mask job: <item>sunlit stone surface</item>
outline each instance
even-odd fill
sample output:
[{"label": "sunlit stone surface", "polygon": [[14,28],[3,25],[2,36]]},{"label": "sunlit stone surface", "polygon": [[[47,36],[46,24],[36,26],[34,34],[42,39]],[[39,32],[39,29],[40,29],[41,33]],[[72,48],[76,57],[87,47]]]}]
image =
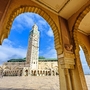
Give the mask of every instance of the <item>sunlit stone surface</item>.
[{"label": "sunlit stone surface", "polygon": [[23,76],[19,77],[20,76],[10,77],[9,76],[7,77],[0,78],[0,90],[60,90],[59,87],[59,77],[57,76],[37,76],[39,77],[33,76],[25,76],[27,77]]}]

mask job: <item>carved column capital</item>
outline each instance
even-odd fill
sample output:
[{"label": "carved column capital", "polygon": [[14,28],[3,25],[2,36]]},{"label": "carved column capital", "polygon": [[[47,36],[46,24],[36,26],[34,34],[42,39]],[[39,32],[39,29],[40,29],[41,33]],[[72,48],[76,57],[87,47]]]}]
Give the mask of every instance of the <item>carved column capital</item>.
[{"label": "carved column capital", "polygon": [[75,57],[73,53],[63,53],[59,55],[58,54],[58,59],[60,63],[62,68],[74,69],[75,61],[74,62]]}]

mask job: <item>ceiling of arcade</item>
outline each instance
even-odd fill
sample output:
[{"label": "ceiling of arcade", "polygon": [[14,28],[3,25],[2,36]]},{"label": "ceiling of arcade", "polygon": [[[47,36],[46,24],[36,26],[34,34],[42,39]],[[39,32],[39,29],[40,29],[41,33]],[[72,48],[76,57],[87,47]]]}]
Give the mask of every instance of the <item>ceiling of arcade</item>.
[{"label": "ceiling of arcade", "polygon": [[[86,3],[90,0],[79,0],[77,3],[77,0],[54,0],[53,2],[50,0],[31,0],[33,1],[48,9],[53,12],[62,17],[66,19],[68,19],[76,12],[84,5],[86,4],[84,3]],[[79,26],[78,30],[82,33],[89,36],[90,34],[90,11],[84,18],[81,22]]]},{"label": "ceiling of arcade", "polygon": [[79,31],[86,35],[90,35],[90,10],[82,20],[80,24],[78,30],[79,28]]},{"label": "ceiling of arcade", "polygon": [[79,10],[85,3],[88,3],[86,2],[90,0],[78,0],[78,3],[77,0],[52,0],[54,1],[50,0],[31,0],[33,1],[48,9],[53,12],[66,19],[70,18],[73,14]]},{"label": "ceiling of arcade", "polygon": [[[46,8],[52,12],[66,19],[70,18],[74,13],[78,11],[81,7],[89,1],[90,0],[79,0],[77,3],[77,0],[52,0],[54,1],[50,0],[31,0],[34,2],[44,7],[45,8]],[[3,14],[5,11],[6,7],[8,7],[9,2],[13,0],[0,0],[0,19],[1,19]]]},{"label": "ceiling of arcade", "polygon": [[[66,19],[68,19],[75,13],[84,5],[90,0],[79,0],[77,3],[77,0],[52,0],[54,1],[50,0],[30,0],[40,5],[45,8],[46,8],[52,12]],[[90,21],[89,23],[90,19],[90,11],[84,18],[80,24],[78,30],[83,33],[87,35],[90,35]],[[0,22],[2,17],[6,11],[6,9],[9,5],[9,2],[13,0],[0,0]]]}]

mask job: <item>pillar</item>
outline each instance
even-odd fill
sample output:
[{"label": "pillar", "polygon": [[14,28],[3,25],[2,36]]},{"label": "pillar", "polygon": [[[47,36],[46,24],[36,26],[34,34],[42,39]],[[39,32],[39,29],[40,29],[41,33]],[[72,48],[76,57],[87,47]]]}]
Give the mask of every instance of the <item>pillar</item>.
[{"label": "pillar", "polygon": [[[62,54],[58,54],[58,62],[59,72],[59,76],[60,80],[59,78],[60,82],[60,90],[75,90],[73,89],[72,88],[72,84],[70,76],[70,69],[74,69],[74,63],[75,65],[74,60],[74,55],[72,54],[69,55],[69,52],[68,54],[64,53]],[[76,89],[79,90],[81,89]],[[58,50],[59,50],[59,49],[58,48]],[[71,55],[71,56],[70,57],[70,55]]]},{"label": "pillar", "polygon": [[[61,38],[60,41],[61,39],[60,43],[58,42],[55,42],[55,47],[57,52],[58,64],[59,76],[60,86],[60,90],[88,90],[87,87],[85,79],[84,74],[79,56],[79,49],[77,48],[75,48],[75,42],[74,44],[73,40],[70,35],[68,28],[68,24],[66,20],[60,17],[59,20],[60,18],[59,22],[60,20],[60,30],[61,28],[60,32],[61,36],[58,36]],[[58,34],[55,36],[56,41],[57,41],[58,38],[56,37]]]}]

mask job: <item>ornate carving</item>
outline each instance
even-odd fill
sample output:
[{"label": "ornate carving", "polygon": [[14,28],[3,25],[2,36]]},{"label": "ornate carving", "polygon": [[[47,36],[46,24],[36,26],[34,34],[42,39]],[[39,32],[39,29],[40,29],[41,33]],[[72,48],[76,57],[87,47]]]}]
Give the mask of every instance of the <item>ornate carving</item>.
[{"label": "ornate carving", "polygon": [[64,46],[67,51],[71,51],[72,53],[73,46],[69,44],[65,44]]},{"label": "ornate carving", "polygon": [[80,51],[79,47],[79,43],[81,45],[84,51],[86,58],[87,61],[89,66],[90,66],[89,56],[88,52],[86,48],[80,41],[79,39],[78,41],[77,35],[77,31],[80,24],[80,23],[85,16],[90,10],[90,6],[86,7],[86,8],[78,17],[76,21],[74,26],[74,30],[73,34],[75,43],[75,53],[78,57],[79,55],[79,49]]},{"label": "ornate carving", "polygon": [[[57,39],[58,39],[58,45],[59,45],[59,47],[61,47],[61,38],[60,38],[61,36],[60,36],[60,31],[58,30],[58,28],[53,20],[50,15],[48,15],[48,13],[45,12],[44,10],[40,9],[40,8],[36,7],[35,6],[33,7],[33,6],[29,6],[29,5],[22,5],[22,6],[18,7],[15,8],[12,12],[10,10],[9,13],[10,15],[8,15],[10,17],[6,18],[5,24],[6,24],[6,26],[4,24],[5,27],[4,30],[6,30],[6,27],[10,33],[10,30],[12,23],[13,22],[14,18],[20,14],[24,12],[34,12],[40,15],[41,16],[50,24],[51,27],[52,27],[52,30],[53,30],[54,36],[57,37],[57,39],[55,39],[55,46],[57,47],[56,42]],[[10,14],[10,12],[12,13]],[[6,22],[8,22],[6,23]],[[3,33],[4,34],[4,33]],[[61,49],[62,49],[62,48]]]},{"label": "ornate carving", "polygon": [[75,57],[73,53],[65,53],[67,52],[64,53],[60,55],[58,55],[58,58],[60,63],[62,67],[63,68],[74,69],[75,61],[74,62]]},{"label": "ornate carving", "polygon": [[79,51],[79,45],[77,37],[77,31],[80,24],[80,23],[85,16],[90,10],[90,6],[87,6],[83,12],[79,15],[76,21],[74,26],[74,30],[73,34],[75,43],[75,47],[76,51],[75,49],[76,56]]},{"label": "ornate carving", "polygon": [[[73,29],[74,32],[73,33],[75,45],[75,54],[76,60],[75,61],[78,71],[79,72],[77,72],[80,78],[80,81],[82,86],[85,86],[84,88],[82,87],[82,90],[86,90],[85,89],[87,90],[87,88],[85,80],[84,75],[81,64],[79,56],[79,43],[77,37],[77,31],[81,21],[84,17],[90,10],[90,6],[87,6],[89,7],[85,7],[87,8],[78,16],[74,26],[74,31]],[[88,9],[88,10],[87,11],[87,9]]]}]

